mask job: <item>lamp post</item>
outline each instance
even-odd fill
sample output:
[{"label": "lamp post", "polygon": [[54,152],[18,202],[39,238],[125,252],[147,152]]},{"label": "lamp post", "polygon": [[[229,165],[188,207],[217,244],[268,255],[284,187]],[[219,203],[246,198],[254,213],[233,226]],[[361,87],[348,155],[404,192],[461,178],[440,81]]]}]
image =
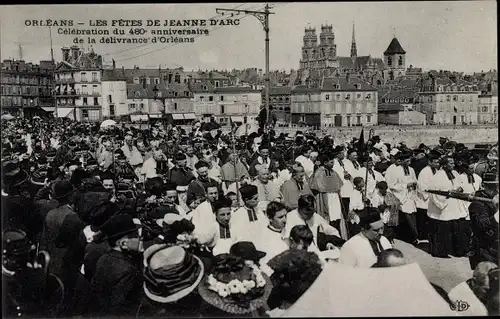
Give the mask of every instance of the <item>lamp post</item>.
[{"label": "lamp post", "polygon": [[[163,103],[163,113],[162,120],[165,121],[166,113],[166,98],[162,99],[161,94],[161,92],[155,84],[155,87],[153,88],[154,96],[154,100],[156,101],[158,100]],[[163,125],[165,129],[165,124],[163,121]],[[149,119],[148,122],[149,124]],[[149,115],[148,116],[149,118]]]},{"label": "lamp post", "polygon": [[275,14],[269,11],[270,7],[267,3],[264,11],[239,10],[235,9],[228,9],[216,8],[216,13],[221,13],[222,15],[226,12],[231,12],[232,16],[235,11],[236,14],[243,13],[252,15],[258,19],[262,23],[265,33],[265,57],[266,73],[265,77],[266,85],[266,124],[264,128],[266,133],[269,120],[269,101],[270,85],[269,62],[269,14]]}]

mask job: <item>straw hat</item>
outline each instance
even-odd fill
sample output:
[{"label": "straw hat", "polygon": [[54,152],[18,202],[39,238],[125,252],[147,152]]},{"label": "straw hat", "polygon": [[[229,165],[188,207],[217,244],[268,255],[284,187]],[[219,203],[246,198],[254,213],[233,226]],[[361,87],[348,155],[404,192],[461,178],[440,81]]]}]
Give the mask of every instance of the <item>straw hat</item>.
[{"label": "straw hat", "polygon": [[150,247],[144,252],[145,280],[143,287],[145,293],[148,298],[159,303],[170,303],[175,302],[187,296],[194,291],[201,281],[204,275],[204,266],[201,260],[196,256],[188,252],[183,248],[179,246],[174,246],[168,247],[164,244],[159,245],[154,245]]}]

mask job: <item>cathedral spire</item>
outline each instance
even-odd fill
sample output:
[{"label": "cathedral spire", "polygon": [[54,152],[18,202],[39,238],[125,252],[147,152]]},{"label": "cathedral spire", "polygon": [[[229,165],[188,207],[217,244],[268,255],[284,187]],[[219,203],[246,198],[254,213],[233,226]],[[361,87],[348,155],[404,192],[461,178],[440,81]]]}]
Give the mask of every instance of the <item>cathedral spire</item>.
[{"label": "cathedral spire", "polygon": [[357,50],[355,36],[355,25],[353,20],[352,38],[351,51],[351,57],[352,59],[356,59],[357,55]]}]

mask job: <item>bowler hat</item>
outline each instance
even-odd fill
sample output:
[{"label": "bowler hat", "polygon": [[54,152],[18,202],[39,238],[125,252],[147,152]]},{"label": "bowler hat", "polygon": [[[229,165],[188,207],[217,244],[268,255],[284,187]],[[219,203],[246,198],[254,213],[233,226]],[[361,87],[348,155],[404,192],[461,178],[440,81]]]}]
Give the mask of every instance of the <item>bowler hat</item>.
[{"label": "bowler hat", "polygon": [[245,241],[241,241],[232,245],[230,249],[230,254],[237,256],[245,260],[248,260],[256,262],[256,263],[262,258],[266,255],[266,253],[261,251],[258,251],[255,246],[252,242]]},{"label": "bowler hat", "polygon": [[106,239],[118,239],[126,235],[134,232],[138,230],[138,225],[135,224],[131,215],[127,214],[119,214],[113,216],[101,227],[101,231],[106,235]]},{"label": "bowler hat", "polygon": [[53,198],[57,200],[65,198],[72,194],[74,190],[74,188],[70,181],[66,179],[64,179],[56,182],[53,187]]}]

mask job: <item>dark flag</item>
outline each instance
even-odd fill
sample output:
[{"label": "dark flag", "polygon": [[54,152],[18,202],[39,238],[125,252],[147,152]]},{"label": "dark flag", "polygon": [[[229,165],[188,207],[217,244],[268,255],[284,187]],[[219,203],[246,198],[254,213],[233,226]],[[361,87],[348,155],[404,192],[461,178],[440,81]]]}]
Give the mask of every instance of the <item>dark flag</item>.
[{"label": "dark flag", "polygon": [[267,112],[265,107],[262,107],[259,113],[258,118],[259,127],[260,129],[264,129],[265,125],[267,122]]},{"label": "dark flag", "polygon": [[364,158],[365,143],[364,140],[364,130],[363,127],[358,141],[358,157],[360,160]]}]

